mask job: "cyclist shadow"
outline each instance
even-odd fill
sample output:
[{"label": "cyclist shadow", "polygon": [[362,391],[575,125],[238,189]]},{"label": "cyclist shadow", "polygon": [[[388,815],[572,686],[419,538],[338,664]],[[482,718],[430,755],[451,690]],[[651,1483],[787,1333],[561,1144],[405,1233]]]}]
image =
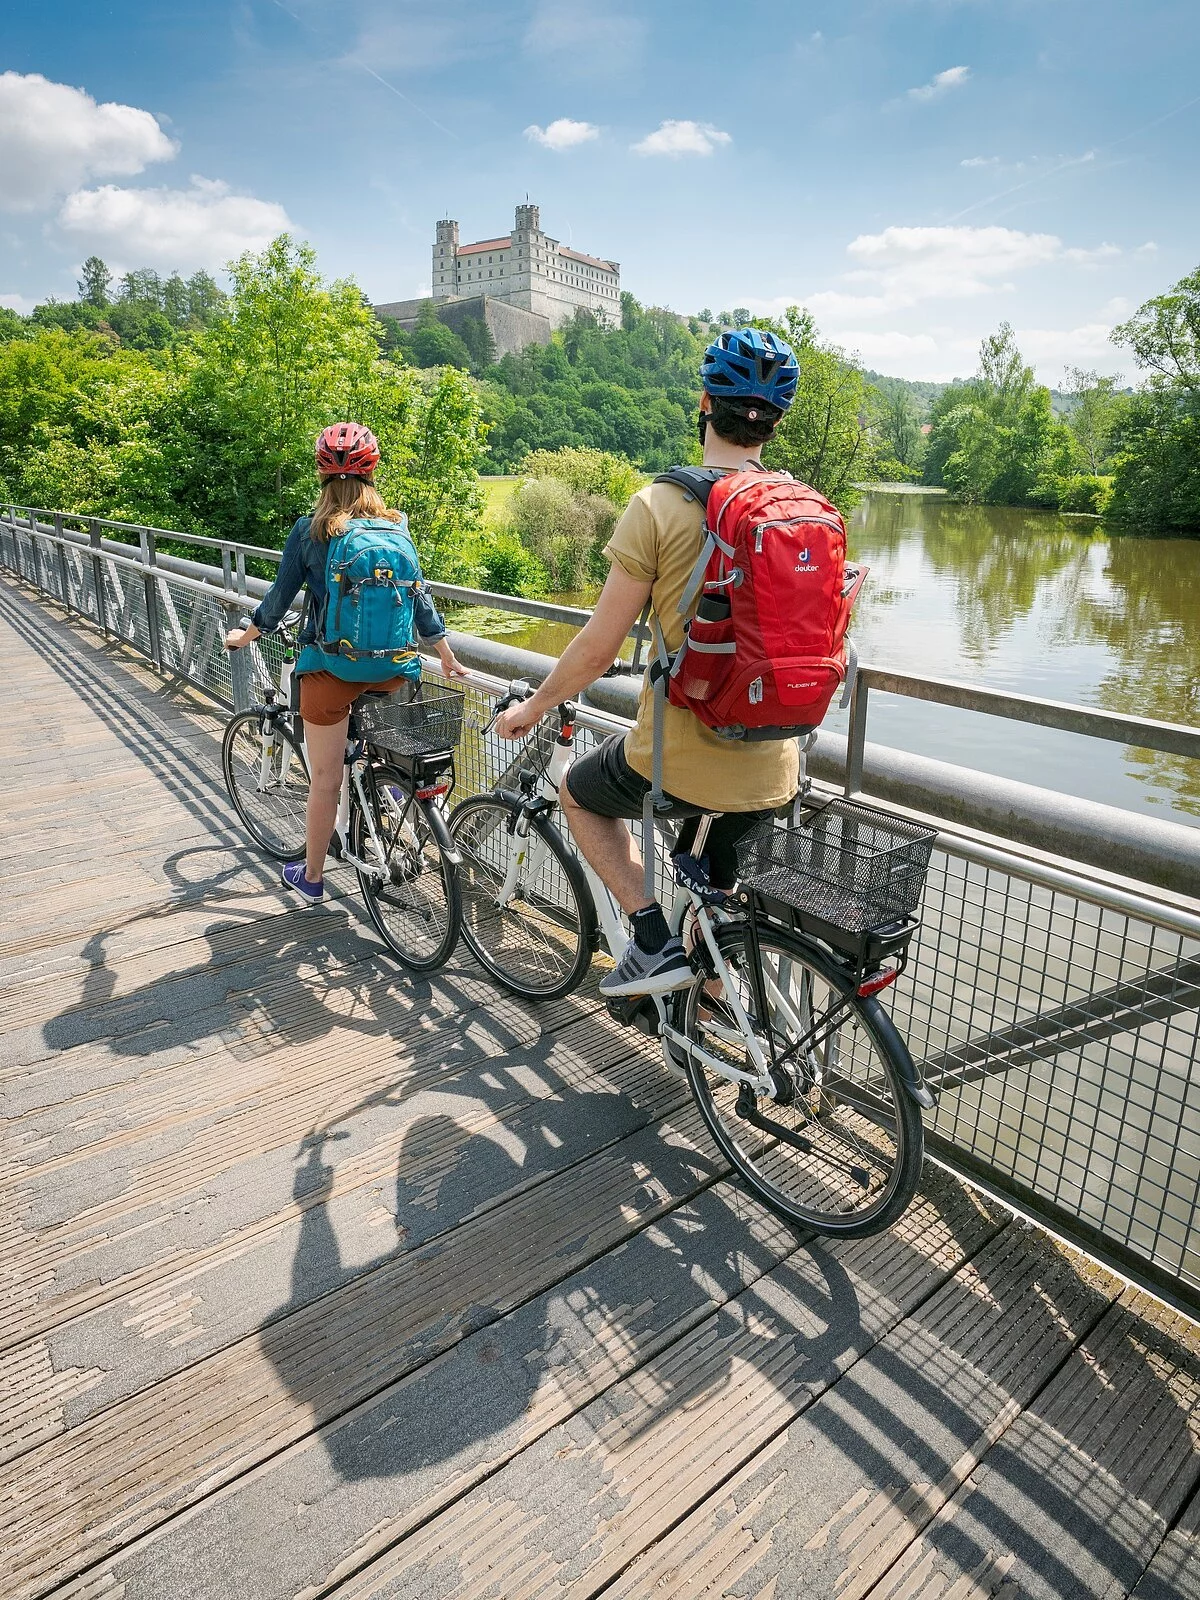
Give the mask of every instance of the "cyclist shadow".
[{"label": "cyclist shadow", "polygon": [[[795,1237],[746,1201],[735,1185],[706,1192],[717,1167],[708,1153],[654,1124],[618,1072],[605,1069],[577,1084],[554,1036],[505,1060],[487,1061],[466,1083],[441,1085],[431,1097],[410,1100],[388,1196],[338,1193],[338,1173],[328,1141],[347,1141],[357,1118],[397,1111],[402,1097],[384,1092],[348,1112],[332,1127],[306,1135],[297,1152],[295,1197],[305,1206],[292,1262],[291,1294],[261,1338],[286,1390],[322,1424],[331,1421],[327,1394],[359,1391],[359,1366],[389,1372],[380,1398],[320,1435],[332,1473],[341,1481],[422,1476],[437,1482],[518,1442],[534,1404],[578,1393],[618,1360],[630,1372],[667,1339],[667,1333],[721,1304],[726,1330],[773,1315],[765,1305],[733,1304],[745,1285],[779,1264]],[[835,1256],[816,1249],[809,1293],[816,1303],[803,1333],[781,1324],[776,1332],[800,1338],[809,1369],[831,1368],[861,1334],[856,1287]],[[587,1192],[563,1175],[590,1153],[599,1154],[612,1203],[565,1225],[560,1212]],[[631,1199],[641,1177],[665,1199],[648,1226],[612,1229],[622,1202],[610,1178],[614,1167],[634,1175],[623,1187]],[[654,1417],[696,1398],[695,1378],[663,1370],[655,1382]],[[308,1339],[292,1331],[287,1320],[322,1295],[324,1364],[314,1364]],[[740,1358],[729,1353],[705,1366],[704,1385],[722,1387]],[[364,1225],[392,1234],[394,1241],[364,1257]],[[616,1026],[581,1009],[581,1027],[593,1035]],[[751,1339],[751,1361],[778,1352],[773,1339]],[[519,1105],[511,1093],[517,1079],[541,1092]],[[530,1265],[541,1230],[545,1260]],[[498,1222],[501,1207],[511,1211],[509,1228]],[[406,1272],[398,1258],[419,1251]]]},{"label": "cyclist shadow", "polygon": [[[170,902],[117,919],[93,934],[77,951],[84,968],[77,990],[41,1028],[42,1044],[56,1052],[102,1040],[114,1055],[151,1056],[219,1034],[236,1053],[240,1039],[283,1045],[314,1041],[338,1027],[364,1034],[385,1033],[391,1025],[378,1016],[371,999],[378,986],[379,939],[351,897],[311,911],[283,902],[273,868],[251,849],[215,845],[190,847],[169,857],[163,867],[175,893]],[[127,960],[133,965],[178,942],[185,960],[125,989],[121,984],[121,965]],[[141,938],[136,929],[164,924],[164,938]],[[297,986],[306,992],[297,1005]]]}]

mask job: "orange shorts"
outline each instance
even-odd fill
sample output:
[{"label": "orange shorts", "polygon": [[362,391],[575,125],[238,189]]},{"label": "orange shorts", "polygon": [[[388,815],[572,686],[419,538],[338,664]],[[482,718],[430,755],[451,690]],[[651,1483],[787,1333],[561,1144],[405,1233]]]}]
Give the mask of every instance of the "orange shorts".
[{"label": "orange shorts", "polygon": [[334,726],[347,717],[354,701],[363,694],[370,691],[394,692],[409,680],[401,676],[377,683],[358,683],[341,680],[327,670],[303,672],[300,676],[300,714],[303,722],[321,726]]}]

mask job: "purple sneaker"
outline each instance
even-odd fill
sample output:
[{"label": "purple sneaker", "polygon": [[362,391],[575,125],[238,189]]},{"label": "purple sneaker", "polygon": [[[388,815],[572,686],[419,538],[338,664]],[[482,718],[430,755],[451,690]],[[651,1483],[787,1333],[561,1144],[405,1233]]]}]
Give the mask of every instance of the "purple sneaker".
[{"label": "purple sneaker", "polygon": [[298,892],[309,905],[319,904],[323,898],[323,882],[312,883],[305,877],[305,862],[288,863],[283,867],[281,877],[285,886]]}]

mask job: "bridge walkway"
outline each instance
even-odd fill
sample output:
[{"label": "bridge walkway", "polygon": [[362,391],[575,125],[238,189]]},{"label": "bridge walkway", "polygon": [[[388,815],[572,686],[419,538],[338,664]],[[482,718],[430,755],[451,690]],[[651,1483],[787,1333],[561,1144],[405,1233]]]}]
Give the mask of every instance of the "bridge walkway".
[{"label": "bridge walkway", "polygon": [[98,1600],[498,1595],[945,1597],[1200,1597],[1200,1329],[934,1169],[903,1225],[877,1240],[831,1245],[795,1234],[756,1204],[721,1168],[686,1096],[643,1041],[611,1024],[592,990],[540,1010],[501,997],[462,956],[430,982],[411,979],[384,958],[348,894],[318,912],[294,909],[239,833],[221,785],[214,709],[6,578],[0,585],[6,915],[0,938],[0,1594]]}]

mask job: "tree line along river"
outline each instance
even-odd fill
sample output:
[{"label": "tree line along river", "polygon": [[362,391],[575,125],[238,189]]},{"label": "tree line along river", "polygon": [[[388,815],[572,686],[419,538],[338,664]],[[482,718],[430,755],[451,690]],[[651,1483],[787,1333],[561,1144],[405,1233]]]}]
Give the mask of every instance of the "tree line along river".
[{"label": "tree line along river", "polygon": [[[1200,541],[1115,534],[1091,519],[1015,508],[962,505],[940,494],[872,490],[850,518],[850,555],[872,568],[856,610],[853,632],[862,661],[878,666],[1186,724],[1200,724]],[[872,696],[868,738],[877,743],[1200,827],[1200,762],[891,696]],[[547,654],[558,655],[575,630],[492,614],[466,616],[454,625]],[[845,713],[833,713],[826,726],[844,730]],[[587,604],[586,597],[555,597]]]}]

